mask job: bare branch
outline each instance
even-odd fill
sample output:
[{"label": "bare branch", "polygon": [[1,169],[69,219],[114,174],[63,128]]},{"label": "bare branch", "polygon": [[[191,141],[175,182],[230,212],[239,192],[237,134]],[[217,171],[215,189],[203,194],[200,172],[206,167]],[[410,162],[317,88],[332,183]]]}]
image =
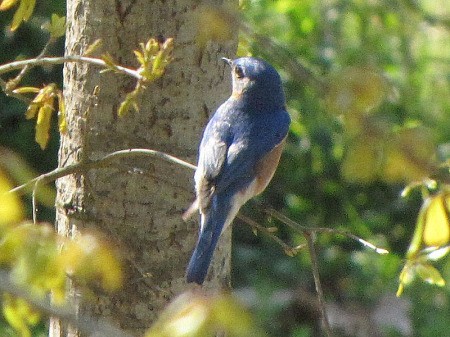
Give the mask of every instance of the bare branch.
[{"label": "bare branch", "polygon": [[163,160],[177,164],[195,171],[196,166],[166,153],[149,149],[127,149],[125,150],[121,150],[108,154],[101,158],[97,159],[89,159],[85,161],[58,168],[43,174],[21,185],[14,188],[9,191],[11,193],[23,192],[32,188],[38,183],[43,184],[51,182],[59,178],[75,173],[97,168],[101,168],[120,158],[129,158],[135,156],[147,156],[156,157]]},{"label": "bare branch", "polygon": [[322,288],[320,278],[318,266],[318,260],[315,248],[314,239],[314,233],[306,231],[304,231],[303,235],[306,239],[308,243],[308,247],[312,265],[312,272],[318,299],[318,302],[322,318],[323,328],[324,332],[326,333],[327,337],[331,337],[333,335],[330,327],[326,310],[326,305]]},{"label": "bare branch", "polygon": [[313,232],[330,233],[332,234],[344,236],[359,242],[364,246],[375,251],[376,253],[381,254],[386,254],[390,252],[383,248],[378,247],[371,243],[361,238],[354,234],[341,230],[331,228],[319,227],[309,227],[303,226],[289,218],[283,214],[271,208],[267,208],[263,210],[288,226],[295,231],[302,234],[306,231]]},{"label": "bare branch", "polygon": [[292,256],[294,256],[298,251],[304,247],[306,246],[304,245],[300,245],[296,247],[293,247],[287,244],[278,237],[269,229],[263,226],[262,226],[255,221],[241,214],[238,214],[237,217],[238,218],[246,223],[256,230],[262,232],[268,236],[271,239],[281,246],[287,255]]},{"label": "bare branch", "polygon": [[[0,66],[0,75],[6,73],[26,67],[46,66],[50,65],[54,65],[72,62],[93,64],[105,68],[109,69],[112,67],[105,62],[105,61],[101,59],[82,56],[69,55],[62,57],[47,57],[30,59],[11,62]],[[145,81],[145,78],[137,71],[123,66],[115,65],[114,67],[114,71],[133,77],[140,81]]]},{"label": "bare branch", "polygon": [[[32,65],[29,64],[22,68],[18,75],[13,79],[8,81],[6,85],[6,89],[5,92],[9,97],[13,91],[17,86],[32,66]],[[38,60],[43,58],[47,52],[48,49],[50,45],[54,42],[54,38],[50,38],[47,42],[42,50],[39,54],[35,59]]]}]

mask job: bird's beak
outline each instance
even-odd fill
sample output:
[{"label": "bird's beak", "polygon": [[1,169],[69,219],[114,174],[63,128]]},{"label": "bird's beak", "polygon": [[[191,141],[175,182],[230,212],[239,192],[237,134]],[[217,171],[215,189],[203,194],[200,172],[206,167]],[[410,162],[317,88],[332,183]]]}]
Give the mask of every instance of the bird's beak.
[{"label": "bird's beak", "polygon": [[230,59],[224,57],[220,58],[229,65],[231,66],[233,61]]}]

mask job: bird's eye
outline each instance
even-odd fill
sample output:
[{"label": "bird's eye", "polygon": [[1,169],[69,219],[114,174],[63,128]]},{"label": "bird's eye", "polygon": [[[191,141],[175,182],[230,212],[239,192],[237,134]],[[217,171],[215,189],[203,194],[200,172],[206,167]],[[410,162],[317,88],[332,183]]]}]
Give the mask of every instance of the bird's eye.
[{"label": "bird's eye", "polygon": [[243,78],[244,76],[244,72],[242,68],[243,67],[237,66],[236,66],[234,70],[235,74],[236,77],[239,78]]}]

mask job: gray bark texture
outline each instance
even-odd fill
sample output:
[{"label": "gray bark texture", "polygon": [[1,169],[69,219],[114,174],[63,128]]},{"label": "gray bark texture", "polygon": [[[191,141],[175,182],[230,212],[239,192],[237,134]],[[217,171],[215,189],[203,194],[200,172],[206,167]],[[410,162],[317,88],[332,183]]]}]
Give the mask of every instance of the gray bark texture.
[{"label": "gray bark texture", "polygon": [[[64,88],[69,132],[62,136],[59,157],[60,166],[100,157],[117,150],[131,148],[148,148],[166,152],[192,163],[196,162],[198,146],[202,131],[210,115],[230,93],[229,69],[220,61],[221,56],[234,57],[237,43],[237,27],[233,27],[234,40],[217,42],[210,41],[201,49],[196,43],[197,15],[203,5],[237,5],[237,0],[208,1],[190,0],[67,0],[67,18],[66,55],[80,55],[97,39],[103,39],[103,51],[108,51],[120,65],[138,67],[132,51],[138,48],[138,44],[158,35],[174,38],[174,58],[163,77],[148,86],[140,102],[140,112],[131,111],[121,119],[117,115],[117,108],[126,95],[135,85],[134,79],[110,72],[101,74],[98,68],[85,64],[67,64],[64,69]],[[82,300],[75,286],[70,289],[72,300],[82,313],[107,319],[134,335],[141,335],[153,322],[162,308],[176,295],[190,287],[184,280],[185,268],[196,241],[198,228],[197,219],[184,223],[180,216],[193,200],[193,171],[150,157],[134,157],[107,167],[65,177],[57,181],[57,229],[60,234],[73,237],[79,231],[95,231],[103,233],[119,248],[123,255],[125,278],[123,290],[111,295],[95,290],[88,303]],[[214,259],[206,286],[217,288],[229,283],[231,233],[223,235]],[[50,329],[51,337],[78,336],[76,329],[68,327],[56,319],[52,319]]]}]

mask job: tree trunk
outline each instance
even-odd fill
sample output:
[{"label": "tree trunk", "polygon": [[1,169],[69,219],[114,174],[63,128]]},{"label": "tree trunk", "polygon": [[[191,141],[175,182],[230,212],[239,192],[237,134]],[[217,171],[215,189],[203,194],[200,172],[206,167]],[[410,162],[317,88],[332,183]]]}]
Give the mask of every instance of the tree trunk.
[{"label": "tree trunk", "polygon": [[[127,93],[134,88],[134,80],[111,72],[100,74],[98,68],[84,64],[67,64],[64,69],[64,88],[69,132],[62,136],[59,157],[60,166],[100,157],[117,150],[131,148],[148,148],[166,152],[195,164],[202,129],[210,115],[230,93],[229,71],[220,60],[221,56],[233,57],[236,49],[237,29],[233,28],[233,41],[208,42],[202,49],[195,42],[197,16],[201,8],[199,0],[117,0],[113,1],[91,0],[67,0],[67,18],[66,55],[82,54],[93,41],[102,38],[104,48],[120,65],[137,66],[133,53],[140,43],[156,36],[173,37],[175,42],[174,59],[161,79],[149,85],[141,100],[139,113],[131,111],[122,118],[117,118],[117,108]],[[117,244],[124,256],[125,285],[121,291],[111,296],[96,290],[94,300],[87,304],[80,299],[75,286],[71,288],[72,299],[81,313],[105,317],[135,335],[142,335],[168,301],[187,287],[184,278],[185,266],[196,242],[198,225],[196,221],[184,223],[180,216],[193,200],[193,171],[150,157],[135,158],[121,161],[111,167],[96,169],[59,179],[57,183],[57,229],[62,235],[75,236],[77,231],[95,230],[103,233]],[[229,279],[230,236],[228,232],[222,239],[210,272],[210,279],[206,286],[218,287]],[[58,337],[79,335],[75,329],[65,327],[60,321],[52,319],[49,336]],[[237,0],[211,1],[215,5],[223,3],[236,5]]]}]

